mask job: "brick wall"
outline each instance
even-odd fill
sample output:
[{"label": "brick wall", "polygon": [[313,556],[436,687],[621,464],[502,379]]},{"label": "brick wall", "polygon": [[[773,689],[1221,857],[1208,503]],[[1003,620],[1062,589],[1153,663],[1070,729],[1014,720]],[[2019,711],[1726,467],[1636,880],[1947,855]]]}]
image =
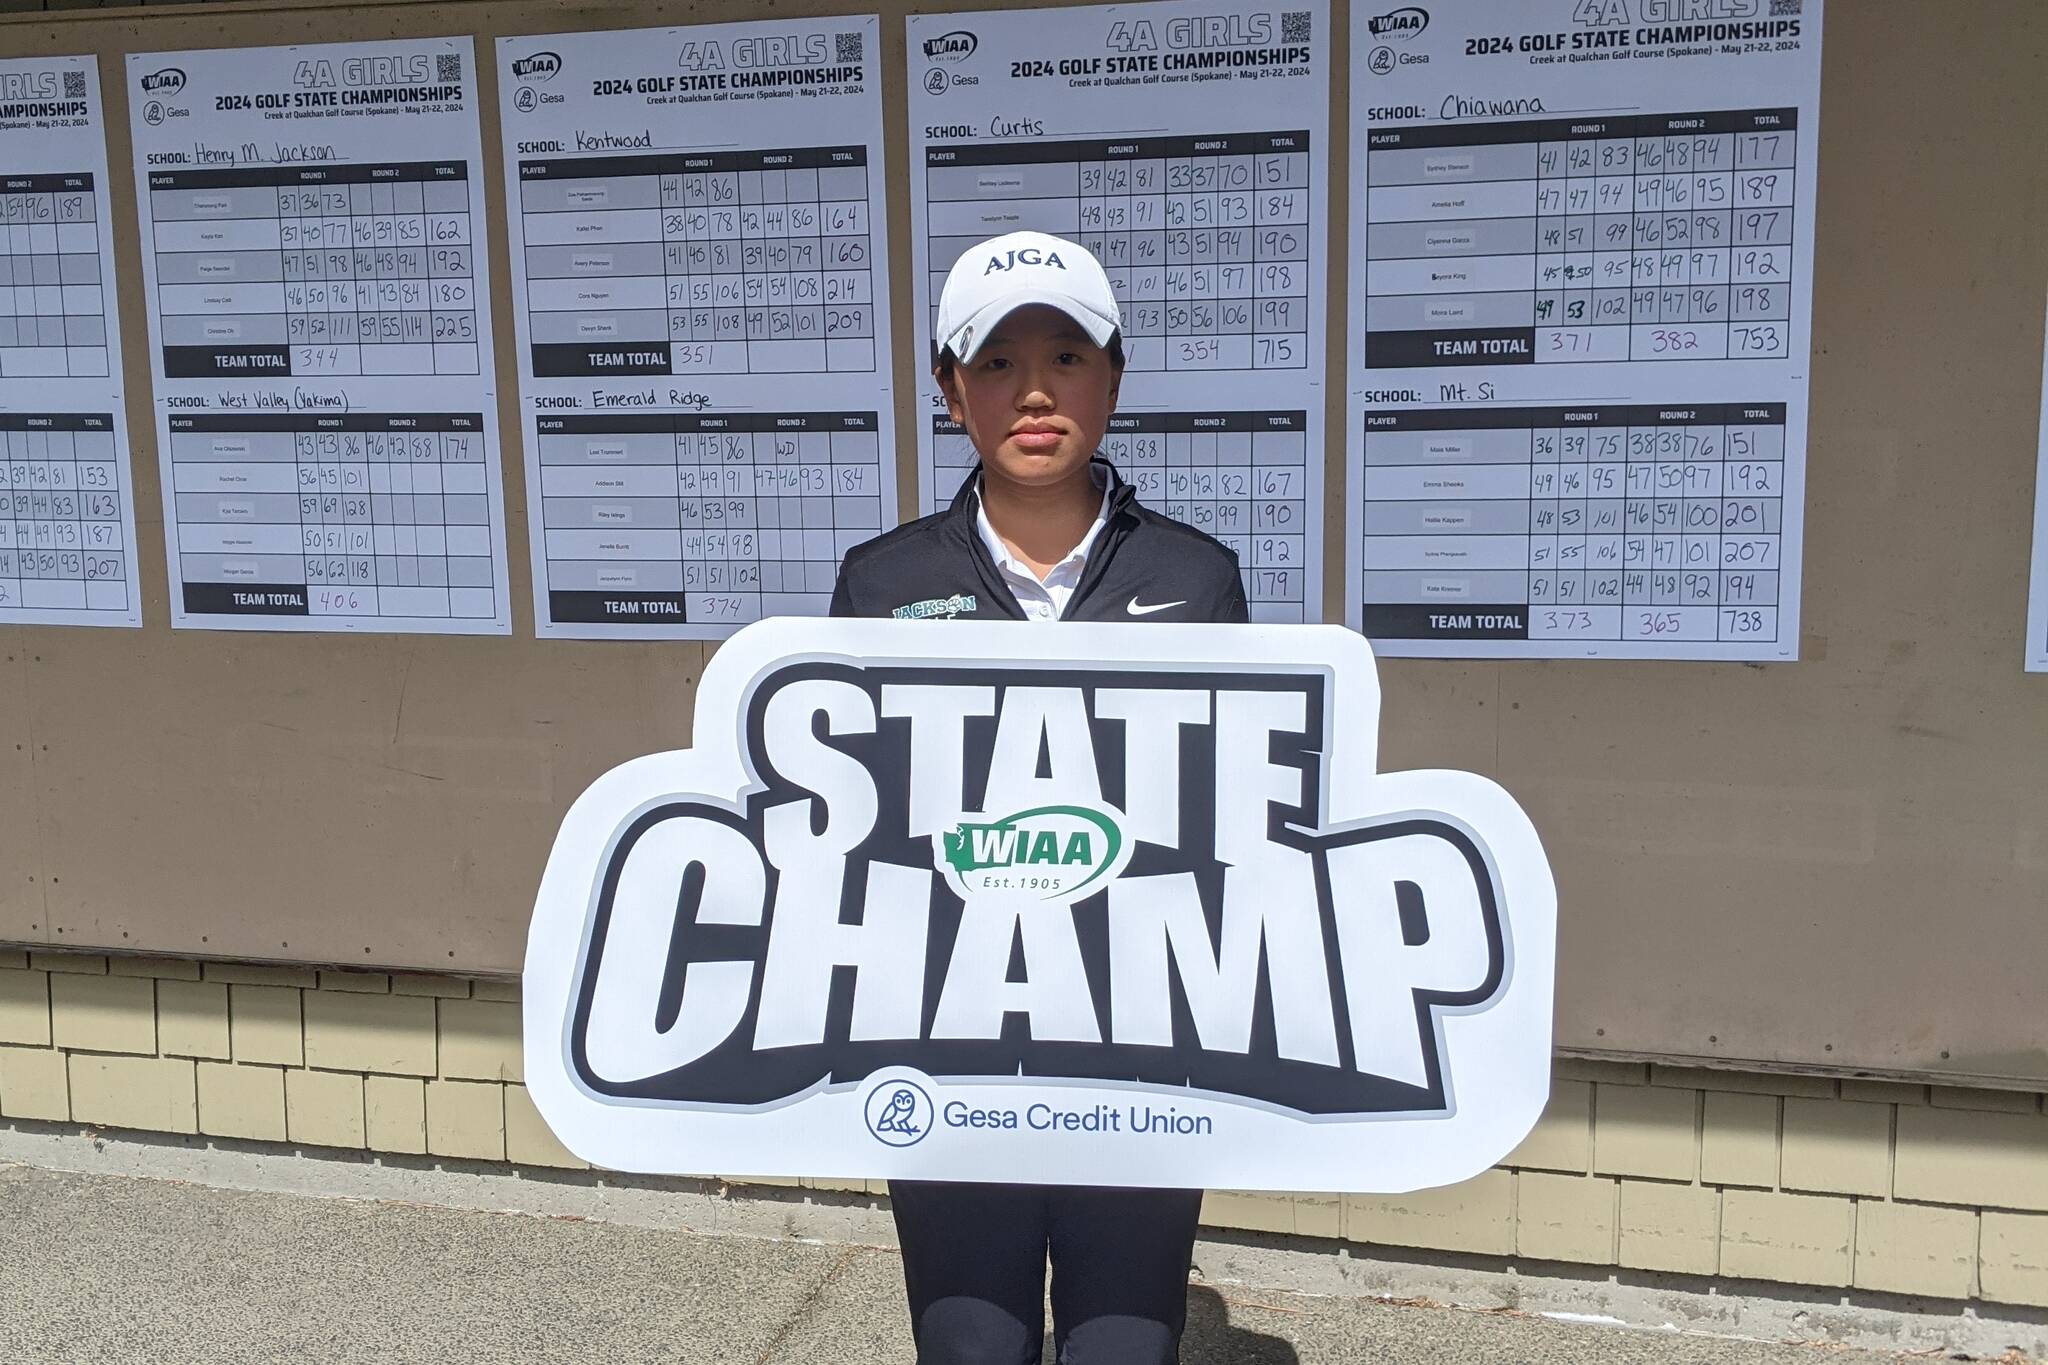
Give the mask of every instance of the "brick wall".
[{"label": "brick wall", "polygon": [[[1868,1290],[2048,1307],[2048,1119],[2036,1094],[1562,1060],[1545,1118],[1503,1166],[1459,1186],[1400,1197],[1211,1193],[1204,1216],[1212,1226],[1392,1247]],[[547,1166],[582,1166],[550,1136],[522,1086],[517,988],[499,981],[0,950],[0,1117]],[[880,1191],[880,1183],[801,1182],[821,1188]]]},{"label": "brick wall", "polygon": [[553,1140],[521,1085],[519,1005],[515,986],[451,978],[0,950],[0,1117],[75,1121],[112,1127],[557,1166],[582,1165]]},{"label": "brick wall", "polygon": [[1534,1132],[1500,1168],[1460,1187],[1405,1196],[1345,1199],[1341,1234],[1350,1240],[1632,1268],[2030,1305],[2048,1304],[2048,1125],[2037,1094],[1598,1062],[1561,1061],[1549,1108]]}]

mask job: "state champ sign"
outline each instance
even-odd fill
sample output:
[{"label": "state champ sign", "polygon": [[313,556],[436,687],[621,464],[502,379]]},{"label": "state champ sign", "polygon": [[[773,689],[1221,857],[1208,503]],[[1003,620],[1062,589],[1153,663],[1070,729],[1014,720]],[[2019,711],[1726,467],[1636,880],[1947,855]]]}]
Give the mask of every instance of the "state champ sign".
[{"label": "state champ sign", "polygon": [[564,1144],[595,1165],[638,1171],[1396,1192],[1455,1181],[1497,1162],[1530,1130],[1548,1095],[1556,892],[1537,834],[1512,798],[1486,778],[1453,771],[1376,772],[1379,689],[1367,642],[1339,627],[969,623],[778,619],[747,627],[715,652],[696,694],[696,748],[634,759],[601,777],[568,811],[540,886],[525,966],[526,1075],[534,1100]]}]

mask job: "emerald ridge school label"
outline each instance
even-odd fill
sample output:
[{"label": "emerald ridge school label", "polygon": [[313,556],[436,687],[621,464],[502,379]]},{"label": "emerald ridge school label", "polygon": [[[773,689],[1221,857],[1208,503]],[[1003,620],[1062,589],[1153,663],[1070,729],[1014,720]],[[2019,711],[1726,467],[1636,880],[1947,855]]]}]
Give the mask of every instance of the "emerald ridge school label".
[{"label": "emerald ridge school label", "polygon": [[1526,1135],[1547,1098],[1556,892],[1535,831],[1505,791],[1472,773],[1375,771],[1379,696],[1369,645],[1337,627],[1067,624],[1029,632],[1004,623],[772,619],[744,629],[715,653],[695,697],[695,748],[634,759],[597,780],[564,818],[537,900],[525,970],[527,1081],[543,1114],[570,1150],[598,1165],[645,1171],[1391,1191],[1452,1182],[1492,1165]]}]

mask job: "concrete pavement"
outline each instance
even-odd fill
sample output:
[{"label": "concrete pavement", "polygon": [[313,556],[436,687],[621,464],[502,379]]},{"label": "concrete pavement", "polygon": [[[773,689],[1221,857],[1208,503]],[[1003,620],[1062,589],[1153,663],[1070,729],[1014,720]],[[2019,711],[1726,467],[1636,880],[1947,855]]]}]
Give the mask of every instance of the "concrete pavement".
[{"label": "concrete pavement", "polygon": [[[825,1365],[911,1359],[895,1252],[864,1246],[685,1233],[582,1220],[224,1189],[175,1181],[0,1165],[0,1362],[324,1362],[688,1362],[692,1365]],[[1198,1284],[1191,1289],[1186,1365],[1473,1365],[1869,1365],[1898,1358],[1861,1351],[1760,1344],[1506,1315]]]}]

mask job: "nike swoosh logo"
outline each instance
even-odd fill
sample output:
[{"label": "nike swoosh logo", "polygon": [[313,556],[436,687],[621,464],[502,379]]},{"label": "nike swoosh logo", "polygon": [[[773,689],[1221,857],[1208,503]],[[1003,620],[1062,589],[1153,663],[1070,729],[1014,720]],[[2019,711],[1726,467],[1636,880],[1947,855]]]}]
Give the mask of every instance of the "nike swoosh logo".
[{"label": "nike swoosh logo", "polygon": [[1142,605],[1137,597],[1133,597],[1126,606],[1128,614],[1134,616],[1145,616],[1174,607],[1185,605],[1185,599],[1146,605]]}]

